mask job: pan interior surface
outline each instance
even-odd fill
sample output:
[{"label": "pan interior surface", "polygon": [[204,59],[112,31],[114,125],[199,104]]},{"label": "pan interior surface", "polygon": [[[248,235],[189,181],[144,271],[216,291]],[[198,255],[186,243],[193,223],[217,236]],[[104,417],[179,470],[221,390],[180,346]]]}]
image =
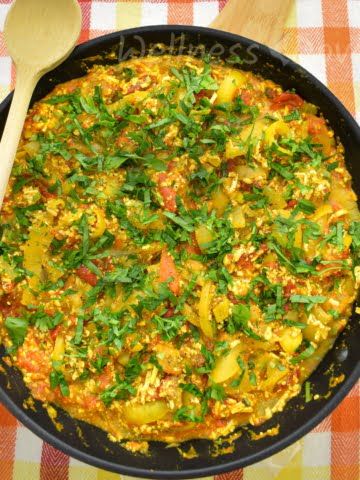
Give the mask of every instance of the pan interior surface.
[{"label": "pan interior surface", "polygon": [[[279,451],[306,433],[328,415],[347,393],[359,376],[359,353],[360,327],[359,316],[354,312],[347,327],[337,340],[335,346],[327,355],[309,379],[313,387],[312,394],[319,394],[319,399],[306,403],[304,392],[289,402],[283,411],[277,414],[260,427],[243,429],[240,436],[232,442],[228,453],[221,454],[221,445],[204,440],[189,441],[176,448],[169,448],[166,444],[151,442],[148,456],[129,452],[118,443],[111,442],[105,432],[89,424],[76,420],[59,410],[56,422],[52,421],[40,402],[35,401],[35,408],[24,408],[24,402],[30,397],[20,373],[5,362],[4,349],[1,350],[0,399],[9,410],[23,423],[46,441],[76,458],[102,468],[130,475],[149,478],[186,478],[207,476],[252,464]],[[353,177],[353,189],[360,195],[360,130],[355,121],[338,100],[319,82],[306,71],[281,55],[263,46],[240,37],[204,28],[175,26],[160,26],[129,30],[104,36],[77,47],[69,59],[43,78],[38,84],[32,102],[39,100],[51,91],[55,85],[84,75],[90,65],[116,63],[129,57],[149,54],[161,55],[165,53],[201,56],[205,54],[234,62],[242,69],[250,70],[274,81],[286,89],[294,88],[305,99],[318,106],[345,148],[347,166]],[[0,133],[3,130],[11,99],[10,95],[0,106]],[[279,435],[267,436],[259,440],[253,440],[250,434],[263,432],[279,425]],[[342,376],[346,379],[330,389],[330,378]],[[193,458],[185,458],[182,452],[188,452],[192,446],[198,454]],[[222,446],[228,446],[225,438]],[[57,424],[64,426],[60,431]]]}]

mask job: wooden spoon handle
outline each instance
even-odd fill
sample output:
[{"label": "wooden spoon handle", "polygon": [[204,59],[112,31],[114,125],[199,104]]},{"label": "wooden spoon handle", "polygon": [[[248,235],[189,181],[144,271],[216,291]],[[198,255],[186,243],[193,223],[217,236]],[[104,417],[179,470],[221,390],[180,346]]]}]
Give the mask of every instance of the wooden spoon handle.
[{"label": "wooden spoon handle", "polygon": [[227,4],[213,22],[211,27],[241,35],[257,41],[273,48],[279,48],[285,25],[293,0],[228,0]]},{"label": "wooden spoon handle", "polygon": [[16,87],[4,130],[2,135],[2,139],[0,145],[0,207],[1,207],[10,175],[17,150],[23,127],[32,94],[40,75],[36,74],[25,67],[22,67],[17,70]]}]

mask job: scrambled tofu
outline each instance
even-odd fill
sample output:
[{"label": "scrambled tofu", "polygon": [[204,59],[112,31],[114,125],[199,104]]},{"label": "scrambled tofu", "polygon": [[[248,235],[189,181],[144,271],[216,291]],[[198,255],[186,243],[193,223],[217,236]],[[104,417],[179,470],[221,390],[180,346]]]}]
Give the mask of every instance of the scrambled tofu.
[{"label": "scrambled tofu", "polygon": [[104,429],[114,441],[127,440],[129,449],[146,451],[148,439],[173,443],[195,438],[216,439],[245,424],[259,425],[284,408],[288,400],[299,393],[304,382],[348,322],[359,285],[360,216],[342,148],[315,106],[268,80],[223,64],[181,56],[135,58],[119,65],[95,66],[84,77],[59,85],[29,111],[3,208],[0,250],[0,334],[12,363],[21,370],[34,398],[47,404],[51,413],[56,405],[78,418]]}]

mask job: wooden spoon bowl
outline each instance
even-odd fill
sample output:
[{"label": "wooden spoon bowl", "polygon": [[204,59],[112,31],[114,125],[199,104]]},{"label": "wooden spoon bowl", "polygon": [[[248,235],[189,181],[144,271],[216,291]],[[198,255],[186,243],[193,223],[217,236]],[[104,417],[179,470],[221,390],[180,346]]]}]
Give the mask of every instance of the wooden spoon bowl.
[{"label": "wooden spoon bowl", "polygon": [[294,0],[228,0],[223,9],[212,23],[211,26],[217,29],[237,34],[264,44],[273,48],[278,49],[283,35],[286,21]]},{"label": "wooden spoon bowl", "polygon": [[1,206],[6,189],[30,100],[36,84],[42,75],[60,64],[71,52],[79,36],[81,27],[81,11],[77,0],[15,0],[6,18],[4,33],[7,48],[16,66],[17,71],[16,88],[0,146],[1,169],[0,174],[0,206]]}]

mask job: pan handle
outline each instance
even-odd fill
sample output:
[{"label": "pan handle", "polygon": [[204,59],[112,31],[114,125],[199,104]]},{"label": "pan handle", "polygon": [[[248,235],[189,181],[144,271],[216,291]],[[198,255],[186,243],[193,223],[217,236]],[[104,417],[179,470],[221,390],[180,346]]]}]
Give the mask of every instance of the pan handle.
[{"label": "pan handle", "polygon": [[281,50],[281,44],[287,19],[293,4],[293,0],[255,0],[251,1],[247,0],[228,0],[225,6],[210,26],[214,28],[244,36],[271,47],[277,50]]}]

